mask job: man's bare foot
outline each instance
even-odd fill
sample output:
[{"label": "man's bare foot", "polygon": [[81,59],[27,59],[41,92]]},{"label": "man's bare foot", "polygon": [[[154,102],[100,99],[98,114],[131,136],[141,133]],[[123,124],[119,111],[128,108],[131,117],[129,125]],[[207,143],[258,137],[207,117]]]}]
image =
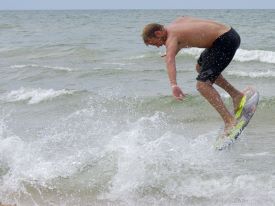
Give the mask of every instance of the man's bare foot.
[{"label": "man's bare foot", "polygon": [[236,126],[237,122],[238,121],[234,118],[231,119],[233,120],[231,120],[227,123],[225,123],[224,134],[226,136],[228,136],[229,135],[231,130]]}]

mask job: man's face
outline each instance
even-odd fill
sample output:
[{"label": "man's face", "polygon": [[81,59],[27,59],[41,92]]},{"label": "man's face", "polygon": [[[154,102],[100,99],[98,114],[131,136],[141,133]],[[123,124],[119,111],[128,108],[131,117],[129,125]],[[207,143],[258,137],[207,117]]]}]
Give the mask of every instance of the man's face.
[{"label": "man's face", "polygon": [[153,38],[149,38],[147,42],[148,45],[150,45],[158,47],[162,46],[166,43],[165,42],[162,38],[154,37]]}]

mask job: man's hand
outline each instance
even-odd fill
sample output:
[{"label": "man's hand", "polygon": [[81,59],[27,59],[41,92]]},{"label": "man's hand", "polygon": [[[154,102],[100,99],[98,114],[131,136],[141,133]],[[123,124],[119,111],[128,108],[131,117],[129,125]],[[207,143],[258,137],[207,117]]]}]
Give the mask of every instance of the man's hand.
[{"label": "man's hand", "polygon": [[175,85],[172,85],[172,92],[174,97],[178,100],[184,100],[182,99],[186,96],[182,91],[179,86]]}]

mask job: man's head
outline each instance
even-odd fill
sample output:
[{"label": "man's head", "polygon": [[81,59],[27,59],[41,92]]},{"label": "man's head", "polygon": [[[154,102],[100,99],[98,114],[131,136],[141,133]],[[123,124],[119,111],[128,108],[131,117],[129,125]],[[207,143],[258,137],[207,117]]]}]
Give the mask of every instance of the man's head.
[{"label": "man's head", "polygon": [[167,40],[167,32],[164,27],[165,26],[156,23],[152,23],[147,25],[146,25],[143,30],[142,36],[145,44],[147,45],[151,45],[159,47],[165,44],[166,38]]}]

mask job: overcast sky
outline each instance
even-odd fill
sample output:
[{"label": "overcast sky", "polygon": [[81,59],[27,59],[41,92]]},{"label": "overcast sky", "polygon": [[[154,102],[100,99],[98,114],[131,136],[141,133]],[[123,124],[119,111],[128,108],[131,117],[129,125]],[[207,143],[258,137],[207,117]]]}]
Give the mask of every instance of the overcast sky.
[{"label": "overcast sky", "polygon": [[44,10],[53,9],[57,10],[64,9],[275,9],[275,0],[0,0],[0,10],[31,10],[35,9]]}]

